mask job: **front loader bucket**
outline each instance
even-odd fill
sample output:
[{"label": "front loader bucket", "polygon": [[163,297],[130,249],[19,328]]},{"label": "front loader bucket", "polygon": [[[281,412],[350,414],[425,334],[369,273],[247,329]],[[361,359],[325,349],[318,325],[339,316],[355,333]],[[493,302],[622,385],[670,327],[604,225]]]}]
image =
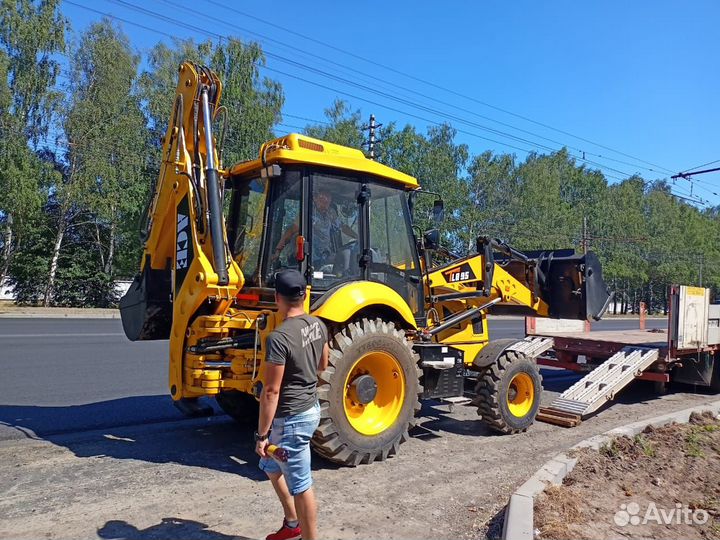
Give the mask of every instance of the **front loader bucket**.
[{"label": "front loader bucket", "polygon": [[550,317],[559,318],[582,320],[599,320],[607,309],[610,299],[608,288],[603,279],[600,261],[594,253],[589,252],[583,255],[571,255],[555,257],[550,253],[537,259],[538,276],[540,295],[550,307]]},{"label": "front loader bucket", "polygon": [[136,276],[127,292],[120,300],[119,305],[124,332],[130,341],[147,340],[169,339],[172,322],[172,304],[170,300],[171,291],[169,277],[170,271],[149,269],[149,262],[142,273]]}]

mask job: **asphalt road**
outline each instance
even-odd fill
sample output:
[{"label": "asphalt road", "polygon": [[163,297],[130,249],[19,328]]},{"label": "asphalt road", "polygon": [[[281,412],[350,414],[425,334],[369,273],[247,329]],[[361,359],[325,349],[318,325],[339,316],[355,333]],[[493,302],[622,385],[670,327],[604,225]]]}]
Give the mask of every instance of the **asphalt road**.
[{"label": "asphalt road", "polygon": [[[172,407],[166,388],[167,343],[130,343],[125,339],[118,320],[0,320],[0,538],[44,538],[48,540],[140,538],[214,539],[219,540],[262,538],[277,526],[279,506],[271,502],[271,487],[257,467],[251,426],[241,426],[225,416],[187,420]],[[418,425],[398,455],[385,463],[342,469],[315,456],[313,465],[324,537],[358,540],[365,538],[423,538],[431,531],[436,538],[482,538],[485,524],[494,527],[511,492],[551,457],[586,438],[633,421],[709,403],[717,397],[684,388],[656,397],[646,385],[635,385],[620,394],[613,404],[572,430],[537,422],[524,434],[496,437],[478,418],[475,406],[448,407],[433,401],[423,402]],[[544,370],[543,404],[576,380],[561,370]],[[489,323],[494,337],[522,336],[522,320],[496,319]],[[637,322],[612,320],[596,325],[598,329],[634,328]],[[665,321],[653,321],[647,326],[662,326]]]},{"label": "asphalt road", "polygon": [[[182,415],[173,407],[167,389],[167,341],[130,343],[123,334],[120,320],[114,319],[26,319],[0,319],[0,440],[18,437],[18,430],[30,430],[40,436],[109,427],[136,425],[183,419]],[[524,336],[523,319],[490,319],[490,333],[495,338]],[[595,323],[593,329],[612,330],[637,328],[637,320],[612,319]],[[648,320],[648,328],[665,326],[665,320]],[[557,379],[560,374],[554,372],[550,377]]]}]

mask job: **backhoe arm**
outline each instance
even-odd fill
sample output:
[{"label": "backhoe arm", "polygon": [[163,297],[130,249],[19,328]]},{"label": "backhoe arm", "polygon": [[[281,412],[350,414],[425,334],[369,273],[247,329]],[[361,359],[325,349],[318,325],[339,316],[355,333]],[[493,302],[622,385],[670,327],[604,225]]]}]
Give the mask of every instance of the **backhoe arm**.
[{"label": "backhoe arm", "polygon": [[222,85],[216,75],[208,68],[184,62],[179,69],[179,79],[169,123],[163,142],[159,177],[154,189],[142,232],[145,242],[140,272],[120,304],[124,328],[131,340],[174,339],[180,342],[171,346],[171,354],[180,354],[187,325],[201,304],[209,305],[209,313],[223,312],[242,286],[243,277],[238,267],[229,255],[223,218],[221,174],[218,165],[218,156],[212,130],[213,119],[219,106]]}]

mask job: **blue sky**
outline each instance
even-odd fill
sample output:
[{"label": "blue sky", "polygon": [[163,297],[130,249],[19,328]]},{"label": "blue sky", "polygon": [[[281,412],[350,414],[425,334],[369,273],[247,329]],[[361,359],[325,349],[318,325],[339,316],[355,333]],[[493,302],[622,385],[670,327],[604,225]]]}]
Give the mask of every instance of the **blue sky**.
[{"label": "blue sky", "polygon": [[[122,0],[215,33],[260,41],[269,53],[267,75],[282,82],[286,97],[285,114],[323,120],[323,110],[338,96],[366,115],[374,113],[380,122],[413,123],[423,131],[429,122],[446,122],[451,114],[461,120],[450,120],[460,131],[457,140],[469,144],[472,154],[488,150],[514,153],[522,160],[530,148],[546,153],[547,147],[570,146],[573,155],[601,164],[610,181],[637,172],[650,180],[720,159],[720,69],[720,45],[716,29],[720,16],[720,2],[623,1],[585,2],[570,1],[540,2],[534,1],[453,3],[408,1],[347,3],[323,1],[287,3],[221,0]],[[109,0],[72,0],[77,3],[180,37],[207,38],[206,33],[190,30]],[[157,42],[170,40],[159,33],[120,23],[138,52],[144,53]],[[692,194],[720,205],[720,173],[696,177]],[[100,16],[64,2],[62,9],[76,31]],[[388,94],[382,96],[283,62],[280,56]],[[417,78],[413,79],[285,31],[284,27]],[[679,180],[674,191],[688,195],[691,183]],[[497,108],[567,132],[562,133],[501,111]],[[286,125],[303,126],[307,122],[286,116]],[[269,25],[232,11],[228,7],[273,23]],[[226,22],[213,21],[186,10],[194,10]],[[441,90],[438,86],[453,90],[465,97]],[[291,76],[314,81],[315,86]],[[400,104],[388,95],[407,101]]]}]

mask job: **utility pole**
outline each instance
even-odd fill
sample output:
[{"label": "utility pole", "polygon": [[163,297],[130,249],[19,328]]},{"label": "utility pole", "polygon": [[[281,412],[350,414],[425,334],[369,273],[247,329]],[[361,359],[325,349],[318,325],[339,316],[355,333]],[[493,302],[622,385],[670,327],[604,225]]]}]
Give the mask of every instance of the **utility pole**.
[{"label": "utility pole", "polygon": [[363,131],[368,131],[368,139],[363,143],[368,149],[368,158],[374,161],[376,157],[375,152],[375,145],[382,141],[376,140],[376,129],[382,127],[382,124],[377,124],[374,114],[370,114],[370,119],[368,125],[362,127]]},{"label": "utility pole", "polygon": [[700,254],[698,258],[699,268],[699,286],[702,287],[703,285],[703,272],[704,258],[704,254]]},{"label": "utility pole", "polygon": [[[587,216],[584,215],[583,218],[582,241],[582,246],[583,252],[586,256],[588,252],[588,246],[589,240],[588,233],[587,220]],[[591,325],[589,321],[585,319],[584,324],[584,332],[591,332]]]}]

